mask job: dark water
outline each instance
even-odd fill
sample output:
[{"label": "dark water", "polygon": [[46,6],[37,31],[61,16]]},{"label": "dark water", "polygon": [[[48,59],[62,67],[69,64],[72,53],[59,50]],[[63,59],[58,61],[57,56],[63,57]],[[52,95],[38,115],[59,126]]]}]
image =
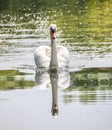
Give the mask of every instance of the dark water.
[{"label": "dark water", "polygon": [[[0,129],[5,130],[9,129],[14,130],[22,130],[26,129],[31,130],[41,129],[40,130],[48,129],[59,130],[63,129],[67,130],[69,129],[73,130],[75,129],[80,130],[84,129],[89,130],[112,130],[111,120],[112,122],[112,4],[111,0],[72,0],[68,1],[64,0],[51,0],[53,1],[45,0],[8,0],[6,1],[0,0]],[[70,52],[70,65],[69,72],[61,72],[56,75],[50,75],[46,72],[38,73],[35,70],[33,55],[34,51],[38,46],[45,45],[50,45],[49,32],[49,25],[52,23],[57,24],[58,29],[57,40],[58,44],[64,45]],[[58,118],[56,119],[51,115],[53,114],[52,105],[55,101],[58,107]],[[52,86],[59,86],[57,88]],[[55,83],[53,79],[57,81]]]}]

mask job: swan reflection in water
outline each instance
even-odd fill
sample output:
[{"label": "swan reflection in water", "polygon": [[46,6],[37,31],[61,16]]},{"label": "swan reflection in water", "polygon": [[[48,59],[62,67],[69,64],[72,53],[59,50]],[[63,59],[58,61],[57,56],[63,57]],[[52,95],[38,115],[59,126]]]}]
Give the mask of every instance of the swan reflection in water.
[{"label": "swan reflection in water", "polygon": [[58,89],[62,89],[61,90],[68,88],[70,84],[70,77],[69,72],[65,72],[53,73],[41,72],[37,71],[35,75],[35,80],[37,87],[41,90],[46,90],[52,88],[52,109],[51,111],[53,116],[56,117],[58,116]]}]

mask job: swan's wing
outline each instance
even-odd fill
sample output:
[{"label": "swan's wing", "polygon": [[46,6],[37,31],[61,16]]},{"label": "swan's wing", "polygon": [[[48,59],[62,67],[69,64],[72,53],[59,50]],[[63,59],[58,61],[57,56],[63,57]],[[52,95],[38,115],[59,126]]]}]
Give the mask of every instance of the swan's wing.
[{"label": "swan's wing", "polygon": [[50,56],[51,50],[49,46],[43,46],[39,47],[35,50],[34,55],[35,65],[36,63],[37,68],[43,67],[48,68],[49,66],[50,60]]},{"label": "swan's wing", "polygon": [[69,65],[69,51],[63,46],[59,45],[58,48],[58,55],[57,53],[58,57],[58,64],[60,68],[64,67],[68,67]]}]

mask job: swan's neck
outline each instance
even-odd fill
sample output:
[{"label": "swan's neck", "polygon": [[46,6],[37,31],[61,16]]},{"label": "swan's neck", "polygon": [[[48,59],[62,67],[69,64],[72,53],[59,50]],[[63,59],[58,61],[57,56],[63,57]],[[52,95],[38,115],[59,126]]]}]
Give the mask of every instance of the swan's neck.
[{"label": "swan's neck", "polygon": [[52,39],[51,37],[51,56],[50,65],[50,69],[54,69],[57,70],[58,66],[57,53],[57,48],[56,39]]}]

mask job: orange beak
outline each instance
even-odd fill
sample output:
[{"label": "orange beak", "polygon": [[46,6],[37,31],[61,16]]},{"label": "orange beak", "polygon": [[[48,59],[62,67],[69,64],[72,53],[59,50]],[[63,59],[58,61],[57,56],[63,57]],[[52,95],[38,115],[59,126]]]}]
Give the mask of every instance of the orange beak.
[{"label": "orange beak", "polygon": [[52,38],[55,39],[56,39],[56,32],[52,32]]}]

